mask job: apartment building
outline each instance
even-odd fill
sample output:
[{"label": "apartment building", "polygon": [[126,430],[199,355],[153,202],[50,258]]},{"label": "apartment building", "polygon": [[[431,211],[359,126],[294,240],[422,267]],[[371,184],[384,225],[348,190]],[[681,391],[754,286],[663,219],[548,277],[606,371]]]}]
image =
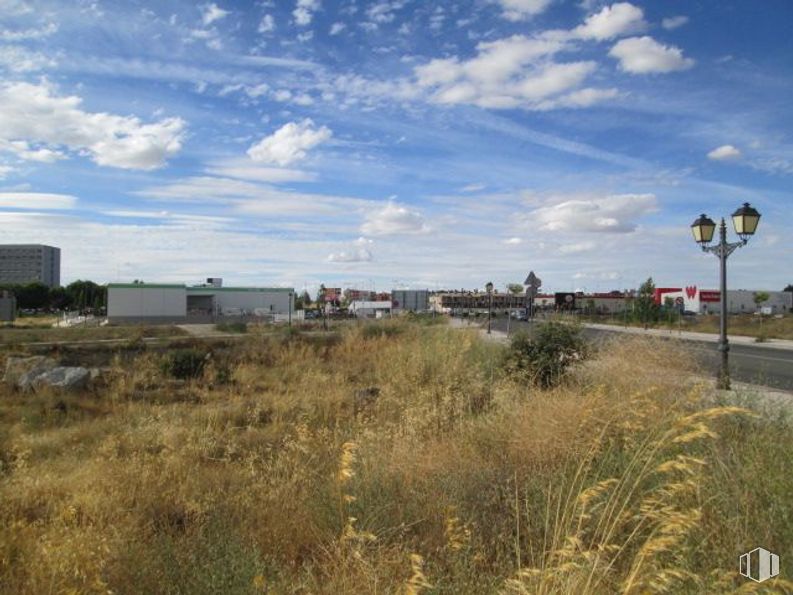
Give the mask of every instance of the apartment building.
[{"label": "apartment building", "polygon": [[61,256],[60,249],[55,247],[37,244],[9,244],[0,246],[0,285],[21,285],[38,282],[51,287],[60,286],[60,272]]}]

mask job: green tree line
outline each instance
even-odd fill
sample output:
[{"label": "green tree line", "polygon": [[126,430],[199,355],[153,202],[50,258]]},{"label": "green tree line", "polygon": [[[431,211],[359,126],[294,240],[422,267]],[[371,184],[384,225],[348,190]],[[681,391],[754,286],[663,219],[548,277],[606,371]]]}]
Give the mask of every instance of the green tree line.
[{"label": "green tree line", "polygon": [[82,312],[89,310],[98,311],[106,307],[107,297],[107,288],[87,280],[77,280],[64,287],[50,287],[38,282],[20,285],[5,284],[0,286],[0,290],[8,290],[16,296],[18,309],[26,310],[78,310]]}]

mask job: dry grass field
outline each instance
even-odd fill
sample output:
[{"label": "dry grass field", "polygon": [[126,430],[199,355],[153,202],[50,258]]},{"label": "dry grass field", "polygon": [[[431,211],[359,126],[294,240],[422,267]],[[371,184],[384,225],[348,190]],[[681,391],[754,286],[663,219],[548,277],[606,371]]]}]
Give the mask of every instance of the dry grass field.
[{"label": "dry grass field", "polygon": [[130,360],[116,359],[106,384],[82,395],[21,395],[0,387],[0,546],[0,593],[446,593],[727,593],[754,587],[737,573],[737,555],[760,545],[780,555],[783,576],[762,586],[769,592],[790,592],[793,563],[793,433],[786,415],[757,412],[748,397],[745,406],[715,402],[706,388],[691,382],[690,358],[667,343],[625,338],[580,365],[557,387],[539,391],[505,373],[503,347],[483,342],[474,333],[406,322],[389,322],[345,329],[336,337],[302,336],[296,333],[253,335],[209,356],[199,378],[183,381],[165,375],[168,354],[146,349]]},{"label": "dry grass field", "polygon": [[[742,314],[728,316],[728,334],[754,337],[761,341],[768,339],[776,339],[793,340],[793,314],[786,314],[779,317],[775,316],[757,316],[750,314]],[[700,315],[689,319],[679,320],[669,322],[661,321],[647,325],[650,328],[679,330],[715,334],[719,334],[719,315]],[[626,321],[616,316],[612,317],[604,316],[581,316],[580,321],[624,326]],[[644,327],[644,323],[633,321],[626,324],[637,327]]]}]

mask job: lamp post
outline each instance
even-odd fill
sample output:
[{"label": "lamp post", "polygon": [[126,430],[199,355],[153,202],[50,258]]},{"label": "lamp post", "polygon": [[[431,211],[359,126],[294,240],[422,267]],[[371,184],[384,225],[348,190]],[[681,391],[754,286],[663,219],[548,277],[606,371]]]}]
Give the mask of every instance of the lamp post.
[{"label": "lamp post", "polygon": [[491,322],[492,300],[492,292],[494,286],[492,282],[488,282],[485,287],[488,297],[488,322],[487,333],[491,335]]},{"label": "lamp post", "polygon": [[320,287],[318,294],[318,300],[321,304],[322,311],[323,317],[323,328],[326,332],[328,330],[327,321],[327,306],[326,302],[327,290],[323,283]]},{"label": "lamp post", "polygon": [[727,242],[727,230],[725,219],[721,218],[718,243],[712,246],[707,245],[712,241],[716,226],[713,220],[703,214],[690,226],[695,241],[699,244],[704,252],[711,253],[717,256],[720,261],[720,336],[719,340],[720,364],[717,387],[726,390],[730,390],[729,360],[728,362],[729,346],[727,331],[727,259],[736,249],[747,244],[749,239],[756,231],[761,216],[759,212],[746,203],[732,214],[733,226],[741,241],[731,243]]}]

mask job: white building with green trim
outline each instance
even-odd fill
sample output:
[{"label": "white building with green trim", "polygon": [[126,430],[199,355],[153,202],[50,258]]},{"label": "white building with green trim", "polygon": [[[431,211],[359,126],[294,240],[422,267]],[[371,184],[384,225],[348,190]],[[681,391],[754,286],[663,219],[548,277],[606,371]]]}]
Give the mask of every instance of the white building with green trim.
[{"label": "white building with green trim", "polygon": [[262,319],[271,318],[278,314],[287,314],[293,310],[295,293],[293,288],[272,288],[189,286],[182,284],[133,283],[128,284],[112,283],[108,285],[107,317],[111,323],[140,323],[213,322],[229,319]]}]

